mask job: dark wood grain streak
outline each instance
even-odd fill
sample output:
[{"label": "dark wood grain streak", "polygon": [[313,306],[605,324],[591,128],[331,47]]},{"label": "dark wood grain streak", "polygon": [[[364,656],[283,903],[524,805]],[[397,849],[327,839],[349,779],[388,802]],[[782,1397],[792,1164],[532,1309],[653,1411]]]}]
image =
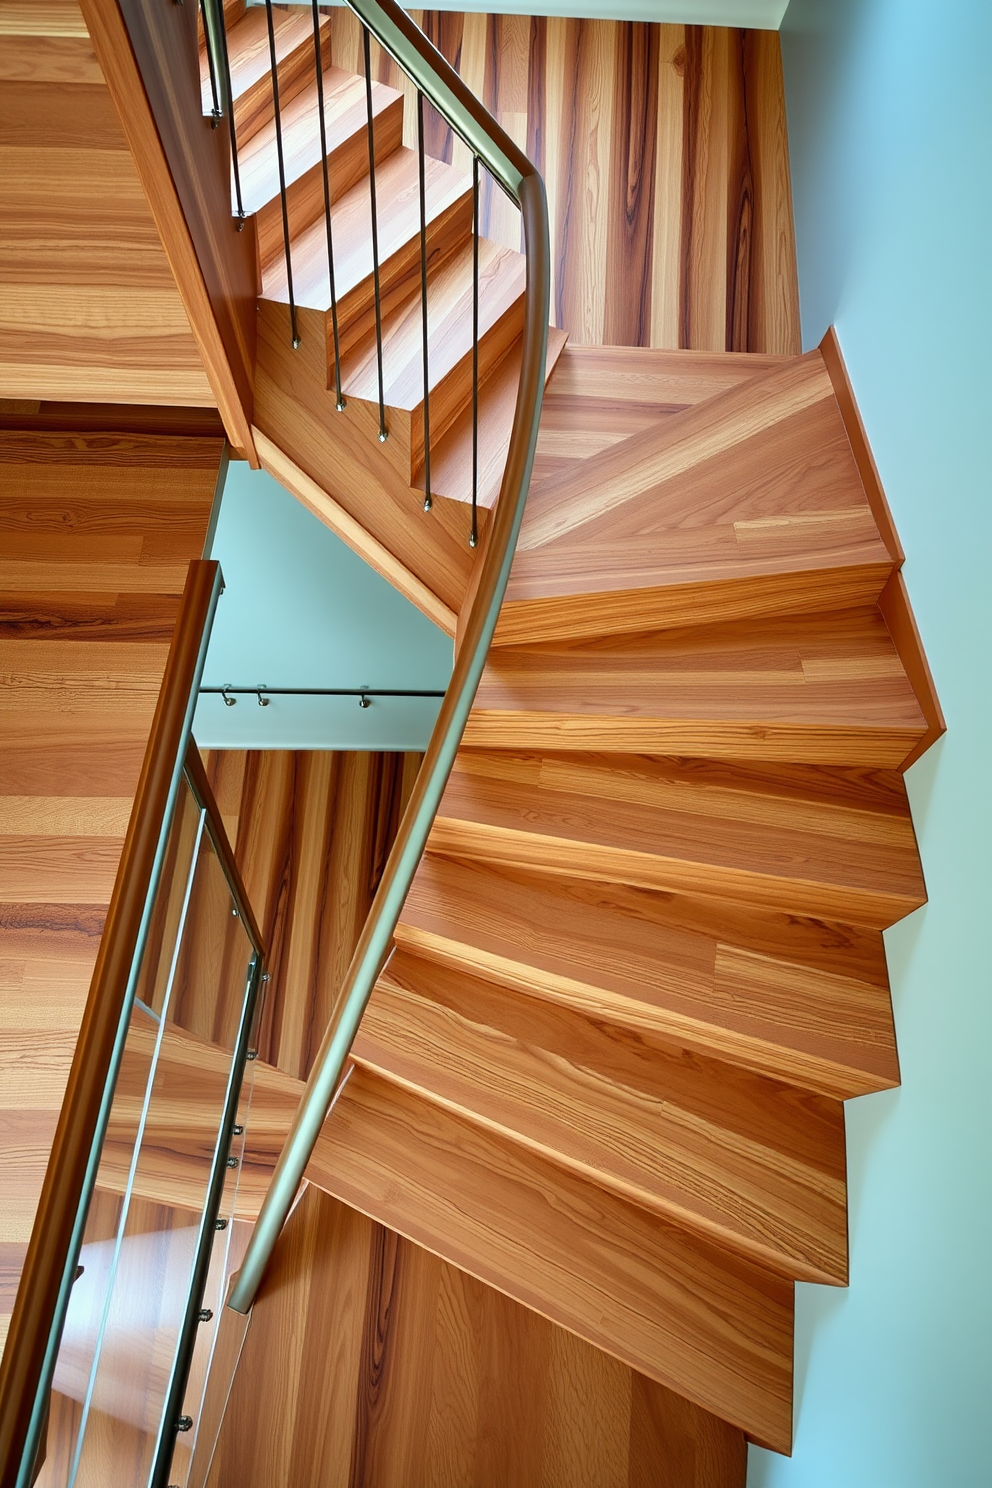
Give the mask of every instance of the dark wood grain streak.
[{"label": "dark wood grain streak", "polygon": [[728,176],[727,237],[726,348],[730,351],[749,351],[749,328],[755,228],[755,185],[751,157],[751,145],[746,95],[746,32],[738,30],[731,33],[730,62],[727,77],[727,86],[730,117],[730,167]]},{"label": "dark wood grain streak", "polygon": [[[456,12],[432,12],[424,14],[424,32],[432,43],[456,71],[460,71],[464,16]],[[453,156],[454,138],[450,125],[430,106],[425,106],[425,149],[427,154],[450,164]]]},{"label": "dark wood grain streak", "polygon": [[349,1488],[370,1488],[375,1479],[377,1434],[380,1426],[386,1390],[390,1384],[389,1373],[395,1349],[395,1329],[396,1307],[403,1269],[403,1246],[398,1234],[374,1223],[359,1373]]},{"label": "dark wood grain streak", "polygon": [[617,41],[615,110],[617,114],[610,174],[613,194],[609,219],[610,237],[607,260],[607,280],[623,283],[623,295],[610,297],[606,303],[603,338],[610,345],[649,346],[652,284],[651,259],[653,226],[659,71],[659,29],[654,25],[631,23],[623,28]]},{"label": "dark wood grain streak", "polygon": [[605,1488],[743,1488],[747,1454],[743,1433],[471,1276],[311,1186],[291,1216],[256,1304],[208,1488],[265,1488],[287,1482],[297,1488]]}]

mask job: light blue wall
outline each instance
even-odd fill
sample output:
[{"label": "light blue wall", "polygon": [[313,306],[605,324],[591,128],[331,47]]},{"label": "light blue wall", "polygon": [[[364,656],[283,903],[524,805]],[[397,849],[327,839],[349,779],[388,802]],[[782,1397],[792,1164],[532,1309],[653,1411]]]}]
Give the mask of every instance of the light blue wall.
[{"label": "light blue wall", "polygon": [[[230,465],[210,553],[220,560],[225,580],[207,656],[203,685],[257,685],[291,688],[363,687],[409,690],[445,690],[452,666],[452,641],[269,476],[240,461]],[[229,709],[215,696],[200,697],[193,731],[200,747],[379,749],[425,749],[439,708],[439,700],[373,699],[367,709],[360,708],[357,699],[275,698],[263,709],[253,697],[242,697]]]},{"label": "light blue wall", "polygon": [[792,0],[782,30],[805,345],[811,346],[833,320],[907,556],[905,575],[948,725],[948,734],[907,776],[931,902],[886,935],[903,1077],[902,1089],[848,1104],[852,1281],[849,1291],[798,1288],[796,1440],[792,1461],[751,1450],[750,1488],[981,1488],[992,1485],[992,944],[990,667],[992,343],[992,4],[975,0]]}]

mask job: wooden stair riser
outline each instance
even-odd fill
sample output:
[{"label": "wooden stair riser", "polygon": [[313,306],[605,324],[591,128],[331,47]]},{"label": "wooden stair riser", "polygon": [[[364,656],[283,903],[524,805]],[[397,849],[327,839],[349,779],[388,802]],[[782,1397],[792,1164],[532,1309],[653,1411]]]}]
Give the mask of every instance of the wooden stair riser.
[{"label": "wooden stair riser", "polygon": [[752,1439],[787,1452],[791,1434],[792,1285],[774,1274],[729,1256],[529,1153],[359,1068],[346,1086],[319,1139],[306,1175],[314,1184],[748,1432]]},{"label": "wooden stair riser", "polygon": [[506,601],[501,609],[494,644],[511,645],[615,635],[780,616],[808,614],[875,604],[893,571],[890,560],[847,567],[814,567],[787,573],[752,574],[742,578],[629,589],[619,592],[610,590],[531,601]]},{"label": "wooden stair riser", "polygon": [[[667,1044],[835,1098],[845,1099],[899,1083],[890,997],[884,979],[867,981],[863,972],[836,970],[825,951],[831,943],[858,942],[873,933],[787,916],[763,916],[751,909],[572,880],[559,881],[427,857],[415,881],[394,937],[409,954],[657,1039]],[[745,924],[730,932],[734,912]]]},{"label": "wooden stair riser", "polygon": [[464,736],[465,746],[487,749],[626,753],[737,761],[898,769],[925,733],[927,724],[879,610],[859,609],[613,638],[593,643],[561,643],[492,649]]},{"label": "wooden stair riser", "polygon": [[[478,427],[478,504],[482,509],[491,510],[499,496],[515,410],[521,360],[519,345],[512,348],[480,388]],[[473,432],[472,409],[468,406],[440,440],[432,439],[432,488],[435,494],[465,502],[471,502],[473,486]],[[565,332],[550,326],[545,376],[551,377],[566,345]]]},{"label": "wooden stair riser", "polygon": [[[427,603],[413,590],[405,591],[433,621],[452,634],[469,579],[474,555],[468,543],[468,518],[461,504],[438,498],[429,516],[423,512],[421,500],[381,451],[389,452],[389,443],[380,447],[375,440],[375,426],[362,424],[363,409],[352,401],[339,413],[326,388],[326,351],[323,313],[301,309],[297,313],[303,343],[295,352],[290,345],[288,306],[263,300],[259,304],[255,421],[261,433],[330,499],[329,506],[338,507],[389,555],[395,555],[438,603]],[[365,552],[320,504],[309,503],[317,516],[366,557]],[[402,589],[391,567],[378,568]],[[489,513],[480,513],[480,527],[484,530]]]},{"label": "wooden stair riser", "polygon": [[[358,184],[368,174],[368,143],[365,121],[356,115],[353,131],[328,154],[328,177],[332,203]],[[287,185],[286,199],[291,241],[324,216],[323,169],[319,161]],[[281,199],[277,194],[256,213],[260,262],[263,270],[285,253]],[[380,166],[402,143],[403,99],[392,98],[376,115],[375,140],[375,160]]]},{"label": "wooden stair riser", "polygon": [[798,771],[780,770],[777,794],[775,771],[746,775],[703,764],[693,771],[681,765],[611,756],[489,756],[462,751],[433,825],[429,845],[435,853],[567,876],[721,899],[882,929],[924,904],[925,892],[904,786],[824,776],[822,796],[812,795],[814,771],[807,772],[811,793],[805,800],[797,786]]},{"label": "wooden stair riser", "polygon": [[620,1038],[587,1019],[561,1017],[548,1006],[464,976],[456,976],[399,953],[379,983],[353,1050],[357,1063],[605,1188],[677,1225],[789,1277],[839,1284],[847,1281],[843,1117],[840,1105],[762,1079],[719,1070],[703,1061],[640,1046],[638,1059]]},{"label": "wooden stair riser", "polygon": [[[386,406],[386,422],[389,433],[389,455],[399,472],[411,487],[423,487],[424,459],[423,403],[410,410]],[[430,398],[431,439],[441,439],[465,409],[466,392],[471,398],[471,350],[439,383],[431,383]],[[523,322],[523,302],[519,301],[479,338],[479,368],[480,390],[497,371],[501,360],[519,333]],[[362,410],[363,423],[374,440],[378,440],[379,415],[378,404],[349,395],[349,400]]]}]

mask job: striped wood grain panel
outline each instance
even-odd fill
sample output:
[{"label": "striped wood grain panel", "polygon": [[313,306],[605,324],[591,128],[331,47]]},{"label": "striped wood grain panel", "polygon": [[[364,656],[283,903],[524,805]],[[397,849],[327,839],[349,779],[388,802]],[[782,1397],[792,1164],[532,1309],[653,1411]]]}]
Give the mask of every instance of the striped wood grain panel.
[{"label": "striped wood grain panel", "polygon": [[316,751],[214,751],[208,759],[208,769],[266,945],[271,976],[259,1042],[260,1056],[288,1074],[305,1078],[333,1011],[336,993],[357,942],[420,763],[419,754]]},{"label": "striped wood grain panel", "polygon": [[743,1488],[746,1449],[742,1433],[478,1280],[310,1186],[286,1227],[253,1314],[209,1486],[292,1483],[299,1488],[549,1488],[649,1488],[663,1479],[667,1488]]},{"label": "striped wood grain panel", "polygon": [[[772,31],[612,21],[411,11],[411,16],[539,167],[547,184],[552,240],[554,321],[577,343],[797,354],[801,346],[784,97],[778,36]],[[520,247],[518,214],[486,181],[481,231],[510,248]],[[336,10],[332,17],[334,61],[360,73],[359,27],[349,12]],[[463,165],[468,154],[439,119],[430,120],[427,152]],[[404,85],[390,59],[376,53],[375,76],[396,88]],[[414,144],[415,111],[407,104],[406,143]]]},{"label": "striped wood grain panel", "polygon": [[0,924],[4,948],[5,992],[0,1004],[0,1117],[6,1178],[0,1232],[4,1281],[0,1320],[4,1333],[31,1226],[117,865],[188,561],[202,551],[221,459],[222,439],[130,434],[10,430],[0,433],[0,545],[3,551],[0,659],[3,705],[0,715]]}]

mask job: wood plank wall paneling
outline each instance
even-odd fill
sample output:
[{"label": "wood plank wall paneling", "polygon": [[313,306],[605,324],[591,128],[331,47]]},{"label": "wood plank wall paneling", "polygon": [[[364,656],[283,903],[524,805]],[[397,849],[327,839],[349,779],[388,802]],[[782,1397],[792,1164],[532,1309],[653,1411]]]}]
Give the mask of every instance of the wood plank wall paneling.
[{"label": "wood plank wall paneling", "polygon": [[[268,949],[269,984],[259,1040],[260,1058],[295,1076],[306,1077],[334,1008],[334,1000],[368,912],[421,761],[420,754],[316,751],[211,751],[206,767]],[[191,1007],[182,1020],[201,1036],[209,1036]]]},{"label": "wood plank wall paneling", "polygon": [[[542,171],[547,186],[552,239],[553,319],[576,343],[798,354],[801,346],[783,81],[777,32],[634,22],[411,11],[411,16]],[[482,225],[484,234],[514,249],[520,248],[519,215],[487,178],[483,186]],[[334,63],[360,73],[359,25],[349,11],[335,9],[332,18]],[[467,150],[429,109],[427,151],[444,160],[467,163]],[[374,74],[393,87],[404,87],[394,63],[375,48]],[[416,111],[408,105],[404,141],[415,144]]]},{"label": "wood plank wall paneling", "polygon": [[[244,224],[240,233],[231,208],[231,144],[226,128],[213,128],[202,112],[198,34],[198,6],[150,6],[137,0],[80,0],[90,33],[122,122],[177,285],[185,305],[232,445],[254,457],[251,436],[256,333],[257,255],[254,221]],[[143,81],[142,97],[135,97]]]},{"label": "wood plank wall paneling", "polygon": [[311,1186],[289,1220],[256,1304],[209,1481],[210,1488],[290,1483],[302,1488],[585,1488],[743,1488],[746,1454],[743,1434],[517,1303]]},{"label": "wood plank wall paneling", "polygon": [[32,34],[53,24],[46,5],[0,12],[0,150],[3,154],[0,259],[0,390],[7,397],[210,406],[216,402],[134,163],[77,6],[61,20],[56,36]]},{"label": "wood plank wall paneling", "polygon": [[0,1213],[0,1327],[5,1335],[121,848],[188,561],[202,552],[223,449],[223,439],[70,432],[6,431],[0,434],[0,527],[2,606],[0,632],[0,922],[3,980],[0,1002],[0,1144],[6,1179]]}]

